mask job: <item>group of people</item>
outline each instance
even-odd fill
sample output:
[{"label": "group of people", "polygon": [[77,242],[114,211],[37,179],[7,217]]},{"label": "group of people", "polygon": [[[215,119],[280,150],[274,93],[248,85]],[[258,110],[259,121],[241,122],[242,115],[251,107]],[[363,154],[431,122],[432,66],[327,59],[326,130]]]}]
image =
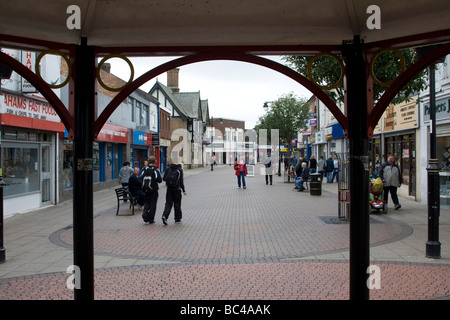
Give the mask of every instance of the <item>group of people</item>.
[{"label": "group of people", "polygon": [[128,161],[124,163],[119,173],[119,182],[123,187],[127,187],[130,193],[133,197],[137,197],[137,203],[143,210],[142,217],[145,223],[151,224],[155,223],[155,217],[159,192],[159,184],[164,180],[167,186],[165,207],[162,216],[162,221],[164,225],[168,225],[168,219],[173,206],[174,212],[175,223],[180,223],[182,218],[181,202],[182,194],[186,195],[184,183],[184,176],[182,167],[175,160],[169,160],[169,164],[163,176],[156,165],[156,158],[152,156],[145,163],[141,171],[137,166],[133,169]]},{"label": "group of people", "polygon": [[[337,183],[339,178],[338,162],[338,158],[336,154],[333,158],[331,154],[325,162],[322,155],[318,162],[313,154],[308,162],[300,157],[295,168],[296,175],[295,180],[295,185],[294,189],[301,191],[305,190],[304,183],[308,178],[311,173],[319,172],[322,180],[326,173],[327,178],[327,183],[333,183],[335,177]],[[387,206],[388,200],[388,195],[390,194],[396,211],[401,208],[397,194],[397,188],[401,186],[402,180],[400,168],[397,165],[393,156],[389,156],[387,160],[381,165],[378,174],[383,181],[384,197]]]}]

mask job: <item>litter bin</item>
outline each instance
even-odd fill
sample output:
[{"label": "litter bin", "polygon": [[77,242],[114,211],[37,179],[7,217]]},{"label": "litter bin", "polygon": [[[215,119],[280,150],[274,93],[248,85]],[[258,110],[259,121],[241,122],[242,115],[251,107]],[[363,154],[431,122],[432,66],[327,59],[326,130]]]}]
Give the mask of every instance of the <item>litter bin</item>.
[{"label": "litter bin", "polygon": [[320,180],[321,174],[319,173],[314,173],[309,175],[311,180],[310,183],[310,195],[319,196],[321,196],[322,192],[322,183],[321,178]]}]

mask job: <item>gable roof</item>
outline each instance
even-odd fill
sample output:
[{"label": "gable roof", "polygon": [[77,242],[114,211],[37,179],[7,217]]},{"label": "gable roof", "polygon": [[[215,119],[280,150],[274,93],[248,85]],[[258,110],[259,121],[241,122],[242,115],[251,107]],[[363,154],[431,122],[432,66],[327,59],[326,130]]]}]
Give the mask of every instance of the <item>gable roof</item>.
[{"label": "gable roof", "polygon": [[165,96],[165,98],[169,100],[172,105],[174,109],[172,112],[171,116],[174,116],[174,110],[185,122],[186,118],[186,117],[182,111],[181,112],[182,108],[180,104],[177,99],[173,96],[173,93],[171,89],[161,83],[157,80],[153,87],[149,90],[149,94],[152,95],[155,91],[159,89],[161,93]]},{"label": "gable roof", "polygon": [[200,99],[200,92],[177,92],[172,94],[178,101],[180,103],[181,109],[180,111],[184,113],[185,116],[189,118],[201,120],[202,118]]},{"label": "gable roof", "polygon": [[[155,85],[150,89],[149,93],[150,95],[159,88],[162,93],[171,103],[176,113],[176,115],[173,111],[172,116],[178,117],[179,115],[185,122],[187,118],[198,119],[199,121],[203,121],[203,114],[200,96],[200,92],[173,92],[170,88],[163,84],[158,81],[156,81]],[[208,113],[209,116],[209,110]]]}]

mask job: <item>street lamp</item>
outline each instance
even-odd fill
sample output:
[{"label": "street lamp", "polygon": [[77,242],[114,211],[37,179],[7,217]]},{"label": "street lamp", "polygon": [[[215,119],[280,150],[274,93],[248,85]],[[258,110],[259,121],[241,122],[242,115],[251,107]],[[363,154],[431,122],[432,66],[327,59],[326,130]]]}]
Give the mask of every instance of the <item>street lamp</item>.
[{"label": "street lamp", "polygon": [[[439,174],[440,169],[436,155],[436,132],[435,99],[435,64],[444,62],[444,58],[430,64],[429,69],[430,105],[429,109],[430,117],[430,155],[427,168],[428,182],[428,239],[426,243],[426,257],[438,259],[441,258],[441,244],[439,241],[439,217],[440,213]],[[420,47],[415,49],[419,57],[420,58],[429,52],[437,48],[437,44],[432,46]]]},{"label": "street lamp", "polygon": [[[280,138],[278,134],[278,176],[281,176],[281,160],[280,143]],[[266,111],[268,111],[269,107],[269,103],[272,104],[273,104],[273,101],[265,101],[263,105],[263,109]]]}]

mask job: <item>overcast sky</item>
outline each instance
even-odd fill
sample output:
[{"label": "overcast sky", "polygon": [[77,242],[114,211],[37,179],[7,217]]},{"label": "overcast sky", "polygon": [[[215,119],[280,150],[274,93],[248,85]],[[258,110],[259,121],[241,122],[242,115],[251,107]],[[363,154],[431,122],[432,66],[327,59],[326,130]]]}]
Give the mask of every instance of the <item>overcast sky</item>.
[{"label": "overcast sky", "polygon": [[[201,99],[208,99],[210,117],[244,120],[247,129],[253,128],[260,116],[264,114],[263,105],[265,101],[274,101],[284,94],[292,92],[298,97],[309,99],[312,95],[309,91],[293,80],[275,71],[261,66],[248,63],[226,60],[228,61],[212,61],[200,62],[180,67],[179,76],[179,87],[181,92],[193,92],[200,91]],[[153,57],[149,58],[131,58],[135,71],[135,79],[144,73],[163,63],[177,58],[175,57]],[[117,57],[108,60],[111,65],[111,73],[127,81],[130,75],[128,65]],[[155,84],[156,77],[140,88],[147,92]],[[156,78],[163,84],[167,84],[167,76],[165,72]],[[281,62],[281,57],[267,57]]]}]

